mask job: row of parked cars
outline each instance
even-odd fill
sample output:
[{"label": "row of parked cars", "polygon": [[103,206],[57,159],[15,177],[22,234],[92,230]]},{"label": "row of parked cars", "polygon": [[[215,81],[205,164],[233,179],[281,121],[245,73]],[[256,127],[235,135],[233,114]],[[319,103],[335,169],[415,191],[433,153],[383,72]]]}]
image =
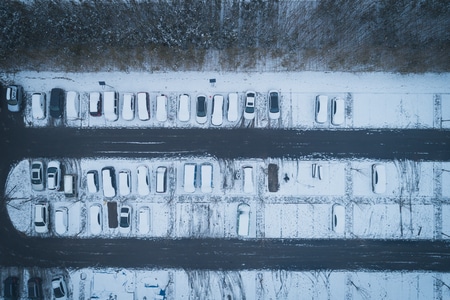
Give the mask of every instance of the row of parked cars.
[{"label": "row of parked cars", "polygon": [[345,100],[340,97],[336,97],[331,100],[330,110],[329,114],[329,97],[325,95],[319,95],[316,97],[315,108],[315,118],[316,122],[322,124],[328,121],[328,116],[331,115],[331,124],[338,126],[343,124],[345,120]]},{"label": "row of parked cars", "polygon": [[[3,283],[3,293],[4,299],[12,300],[16,300],[21,299],[26,296],[20,295],[21,288],[20,287],[21,281],[19,277],[15,276],[10,276],[5,279]],[[45,297],[42,286],[43,282],[42,278],[38,277],[31,277],[27,282],[27,299],[41,300],[48,299],[48,297]],[[63,275],[57,275],[52,278],[51,283],[53,295],[53,299],[64,300],[68,299],[68,292],[66,283]]]},{"label": "row of parked cars", "polygon": [[62,177],[61,164],[60,162],[55,160],[50,161],[46,168],[44,161],[39,160],[35,160],[31,162],[31,173],[30,171],[31,183],[32,189],[36,191],[42,191],[46,189],[46,185],[48,190],[59,191],[61,188],[61,182],[62,178],[63,178],[63,189],[66,196],[71,197],[75,197],[77,194],[77,179],[75,174],[66,174]]}]

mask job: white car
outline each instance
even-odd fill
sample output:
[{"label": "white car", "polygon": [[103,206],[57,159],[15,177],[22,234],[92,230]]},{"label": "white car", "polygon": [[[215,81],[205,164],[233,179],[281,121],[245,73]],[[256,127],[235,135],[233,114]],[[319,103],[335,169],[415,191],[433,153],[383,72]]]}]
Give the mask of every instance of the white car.
[{"label": "white car", "polygon": [[123,98],[122,118],[125,120],[129,121],[134,119],[135,107],[135,97],[133,93],[124,93]]},{"label": "white car", "polygon": [[90,116],[97,117],[101,116],[102,114],[102,97],[101,93],[97,92],[91,92],[89,96],[89,112]]},{"label": "white car", "polygon": [[115,197],[116,193],[115,168],[111,167],[104,167],[102,170],[102,177],[103,193],[105,197],[110,198]]},{"label": "white car", "polygon": [[183,187],[184,185],[184,191],[188,193],[194,193],[196,189],[197,166],[197,165],[193,163],[187,163],[185,164],[184,165],[184,182]]},{"label": "white car", "polygon": [[158,95],[156,101],[157,99],[156,108],[156,117],[157,121],[162,122],[166,121],[167,119],[167,96],[165,95]]},{"label": "white car", "polygon": [[47,172],[47,186],[49,190],[54,190],[58,191],[60,188],[61,175],[60,162],[58,161],[52,161],[48,163]]},{"label": "white car", "polygon": [[228,121],[233,122],[237,121],[239,116],[239,100],[238,93],[229,93],[228,97],[227,108],[227,117]]},{"label": "white car", "polygon": [[332,207],[332,227],[333,231],[339,234],[340,234],[344,233],[345,229],[345,207],[339,204],[334,204]]},{"label": "white car", "polygon": [[33,93],[32,96],[32,117],[35,119],[41,120],[45,118],[46,112],[46,94],[44,93]]},{"label": "white car", "polygon": [[73,91],[68,91],[66,95],[66,114],[67,120],[76,120],[80,118],[79,113],[80,115],[80,102],[79,95],[77,92]]},{"label": "white car", "polygon": [[49,208],[48,202],[40,202],[34,205],[34,227],[36,232],[39,233],[47,233],[48,231],[49,220],[48,211],[49,213],[48,206]]},{"label": "white car", "polygon": [[315,119],[317,123],[324,123],[327,121],[328,115],[328,96],[324,95],[319,95],[316,97],[315,106]]},{"label": "white car", "polygon": [[44,190],[44,165],[42,161],[32,161],[31,164],[31,183],[33,190],[37,191],[41,191]]},{"label": "white car", "polygon": [[214,95],[213,99],[212,112],[211,122],[213,126],[218,126],[222,125],[223,121],[223,106],[224,100],[222,95]]},{"label": "white car", "polygon": [[139,209],[138,224],[138,232],[141,234],[145,234],[149,232],[150,228],[150,211],[148,207],[142,207]]},{"label": "white car", "polygon": [[87,188],[89,193],[97,193],[98,191],[98,172],[95,170],[91,170],[87,172],[87,177],[86,175],[87,181]]},{"label": "white car", "polygon": [[334,125],[340,125],[344,123],[345,119],[345,102],[343,98],[337,97],[333,98],[331,108],[331,123]]},{"label": "white car", "polygon": [[157,169],[156,174],[156,192],[159,193],[165,193],[167,189],[167,168],[163,166],[159,166]]},{"label": "white car", "polygon": [[387,185],[386,178],[386,170],[384,165],[380,164],[373,164],[372,167],[372,184],[373,192],[377,194],[380,194],[385,193],[386,189],[386,183]]},{"label": "white car", "polygon": [[244,168],[243,166],[244,176],[243,185],[244,193],[253,193],[254,189],[253,178],[253,167],[249,166],[245,166]]},{"label": "white car", "polygon": [[189,95],[185,94],[183,94],[179,96],[178,116],[179,121],[185,122],[189,121],[190,117],[190,99]]},{"label": "white car", "polygon": [[206,123],[207,119],[207,99],[205,95],[199,95],[197,96],[196,107],[196,120],[199,124],[203,124]]},{"label": "white car", "polygon": [[128,170],[121,170],[119,173],[119,193],[121,196],[125,196],[130,194],[131,192],[131,172]]},{"label": "white car", "polygon": [[269,102],[269,119],[274,120],[275,120],[279,119],[280,115],[280,96],[279,92],[275,90],[271,90],[268,94]]},{"label": "white car", "polygon": [[128,206],[122,206],[120,211],[119,222],[119,232],[123,234],[129,233],[131,229],[131,208]]},{"label": "white car", "polygon": [[106,120],[109,121],[117,121],[118,117],[119,117],[118,108],[118,93],[114,91],[106,91],[108,92],[104,92],[104,115]]},{"label": "white car", "polygon": [[140,92],[137,94],[138,108],[138,118],[143,121],[149,120],[150,118],[150,103],[149,94],[146,92]]},{"label": "white car", "polygon": [[68,293],[67,286],[64,279],[63,275],[58,275],[60,276],[53,277],[52,281],[52,285],[53,295],[55,299],[60,300],[64,300],[68,299]]},{"label": "white car", "polygon": [[247,91],[246,96],[244,112],[244,119],[251,120],[253,120],[255,117],[255,108],[256,92],[252,91]]},{"label": "white car", "polygon": [[149,189],[150,191],[149,184],[149,172],[147,166],[143,165],[137,167],[137,184],[138,194],[142,196],[145,196],[149,194]]},{"label": "white car", "polygon": [[90,206],[89,211],[89,220],[90,232],[95,235],[101,234],[103,221],[102,218],[102,209],[100,204],[94,204]]},{"label": "white car", "polygon": [[213,178],[213,168],[211,164],[209,163],[203,163],[201,166],[200,170],[201,180],[201,191],[204,193],[210,193],[212,192]]},{"label": "white car", "polygon": [[238,211],[237,230],[237,234],[240,236],[248,236],[249,234],[250,220],[250,207],[248,204],[242,203],[238,205]]},{"label": "white car", "polygon": [[54,222],[55,226],[55,231],[57,234],[61,235],[66,233],[68,229],[68,209],[65,207],[61,207],[55,210],[55,216]]}]

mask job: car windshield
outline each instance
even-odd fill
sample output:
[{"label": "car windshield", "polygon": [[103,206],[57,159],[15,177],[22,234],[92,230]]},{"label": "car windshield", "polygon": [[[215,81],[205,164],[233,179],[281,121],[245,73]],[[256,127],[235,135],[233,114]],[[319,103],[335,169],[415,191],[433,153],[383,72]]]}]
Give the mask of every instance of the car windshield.
[{"label": "car windshield", "polygon": [[35,183],[40,183],[41,181],[41,171],[39,170],[34,170],[32,173],[32,182]]},{"label": "car windshield", "polygon": [[272,93],[270,99],[270,112],[275,113],[279,111],[278,104],[278,95],[276,93]]},{"label": "car windshield", "polygon": [[248,105],[253,105],[253,104],[252,102],[248,102],[248,104],[245,109],[245,112],[248,113],[253,113],[254,111],[254,106],[250,106]]},{"label": "car windshield", "polygon": [[9,88],[7,91],[7,103],[10,105],[17,105],[18,101],[16,100],[18,100],[16,96],[17,93],[16,88]]},{"label": "car windshield", "polygon": [[59,287],[55,288],[54,290],[54,294],[56,298],[60,298],[64,296],[65,295],[62,287],[62,285],[60,282]]},{"label": "car windshield", "polygon": [[199,117],[203,117],[206,116],[205,104],[206,104],[205,100],[207,100],[203,97],[199,97],[198,99],[197,108],[197,114]]}]

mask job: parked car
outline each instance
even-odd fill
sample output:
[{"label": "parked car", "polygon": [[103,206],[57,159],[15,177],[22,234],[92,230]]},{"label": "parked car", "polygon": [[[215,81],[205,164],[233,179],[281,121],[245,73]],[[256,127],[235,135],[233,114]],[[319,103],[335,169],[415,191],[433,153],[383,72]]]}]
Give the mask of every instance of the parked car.
[{"label": "parked car", "polygon": [[212,174],[213,169],[212,165],[209,163],[203,163],[201,166],[200,170],[201,180],[201,191],[204,193],[210,193],[212,192],[213,178],[213,172]]},{"label": "parked car", "polygon": [[157,97],[156,117],[157,121],[161,122],[165,122],[167,119],[167,96],[165,95],[158,95]]},{"label": "parked car", "polygon": [[227,111],[227,117],[228,121],[233,122],[237,121],[238,120],[239,112],[239,100],[238,93],[230,93],[228,94]]},{"label": "parked car", "polygon": [[119,227],[119,231],[124,234],[129,233],[131,229],[131,210],[129,206],[122,206],[121,209],[120,214]]},{"label": "parked car", "polygon": [[179,121],[185,122],[189,121],[190,117],[190,99],[189,95],[185,94],[183,94],[179,96],[178,116]]},{"label": "parked car", "polygon": [[31,185],[34,191],[41,191],[45,189],[44,180],[44,165],[42,161],[32,161],[31,164]]},{"label": "parked car", "polygon": [[131,172],[128,170],[121,170],[119,173],[119,193],[121,196],[125,196],[130,194],[131,192]]},{"label": "parked car", "polygon": [[244,118],[248,120],[253,120],[255,117],[255,103],[256,93],[253,91],[247,91],[246,96],[244,112]]},{"label": "parked car", "polygon": [[68,209],[65,207],[61,207],[55,210],[55,217],[54,221],[55,227],[55,232],[60,235],[64,234],[67,232],[68,228]]},{"label": "parked car", "polygon": [[345,119],[345,102],[343,98],[337,97],[332,99],[332,103],[331,110],[332,108],[331,119],[331,123],[334,125],[340,125],[344,123]]},{"label": "parked car", "polygon": [[142,207],[139,209],[138,224],[138,232],[141,234],[145,234],[149,232],[150,228],[150,211],[148,207]]},{"label": "parked car", "polygon": [[162,166],[161,166],[157,168],[156,175],[156,192],[159,193],[165,193],[167,189],[167,168]]},{"label": "parked car", "polygon": [[4,295],[4,299],[13,300],[18,300],[19,298],[20,293],[19,278],[15,276],[9,276],[11,277],[7,277],[4,281],[4,287],[3,291]]},{"label": "parked car", "polygon": [[239,236],[247,236],[249,235],[250,221],[250,207],[248,204],[242,203],[238,205],[237,232]]},{"label": "parked car", "polygon": [[372,167],[372,184],[373,192],[379,194],[385,193],[386,189],[386,183],[387,185],[386,178],[386,170],[384,165],[380,164],[373,164]]},{"label": "parked car", "polygon": [[101,93],[97,92],[91,92],[89,96],[89,110],[90,116],[97,117],[101,116],[102,114],[102,97]]},{"label": "parked car", "polygon": [[66,197],[76,197],[77,195],[77,175],[75,174],[68,174],[64,175],[64,193]]},{"label": "parked car", "polygon": [[108,92],[104,92],[104,111],[105,119],[108,121],[112,121],[112,122],[117,120],[119,115],[118,110],[118,93],[114,91],[106,91]]},{"label": "parked car", "polygon": [[36,232],[39,233],[47,233],[48,231],[49,221],[48,206],[49,208],[48,202],[40,202],[34,205],[34,227]]},{"label": "parked car", "polygon": [[27,282],[28,299],[38,300],[42,300],[44,299],[42,285],[42,279],[38,277],[31,277]]},{"label": "parked car", "polygon": [[212,110],[212,114],[211,121],[212,125],[218,126],[222,125],[223,121],[223,106],[224,100],[222,95],[214,95],[213,99]]},{"label": "parked car", "polygon": [[68,299],[68,292],[66,283],[64,278],[63,275],[61,275],[53,277],[52,282],[52,286],[53,294],[54,298],[60,300],[64,300]]},{"label": "parked car", "polygon": [[104,167],[102,170],[102,179],[103,193],[105,197],[110,198],[115,197],[116,193],[115,171],[113,167]]},{"label": "parked car", "polygon": [[90,206],[89,211],[89,220],[90,232],[95,235],[101,234],[103,221],[102,220],[102,208],[100,204],[94,204]]},{"label": "parked car", "polygon": [[280,115],[280,97],[279,92],[275,90],[270,90],[269,93],[268,98],[269,96],[269,119],[275,120],[279,119]]},{"label": "parked car", "polygon": [[137,184],[138,194],[142,196],[145,196],[149,194],[150,187],[149,186],[149,172],[147,166],[143,165],[137,167]]},{"label": "parked car", "polygon": [[319,95],[316,97],[315,106],[315,119],[317,123],[324,123],[327,121],[328,115],[328,96],[324,95]]},{"label": "parked car", "polygon": [[194,193],[197,185],[196,186],[197,169],[197,165],[193,163],[188,163],[184,164],[184,191],[188,193]]},{"label": "parked car", "polygon": [[334,204],[332,207],[332,227],[333,231],[339,234],[340,234],[344,233],[345,229],[345,207],[339,204]]},{"label": "parked car", "polygon": [[68,91],[66,95],[66,114],[67,120],[71,120],[71,121],[80,119],[80,102],[79,95],[77,92],[73,91]]},{"label": "parked car", "polygon": [[86,175],[87,181],[87,188],[89,193],[97,193],[98,191],[98,172],[95,170],[91,170],[87,172],[87,177]]},{"label": "parked car", "polygon": [[33,93],[32,96],[32,117],[35,119],[41,120],[45,118],[46,114],[46,94],[44,93]]},{"label": "parked car", "polygon": [[132,120],[134,119],[135,103],[135,97],[133,93],[124,93],[123,98],[122,118],[125,120]]},{"label": "parked car", "polygon": [[23,90],[22,86],[18,85],[11,85],[7,87],[6,92],[6,98],[8,110],[11,112],[18,112],[21,110],[23,101]]},{"label": "parked car", "polygon": [[63,89],[59,88],[54,88],[51,90],[50,103],[50,116],[54,118],[60,118],[63,116],[64,110],[64,103],[65,93]]},{"label": "parked car", "polygon": [[243,185],[244,193],[253,193],[254,189],[253,178],[253,167],[249,166],[245,166],[244,168],[243,166],[244,176]]},{"label": "parked car", "polygon": [[204,95],[199,95],[197,96],[196,109],[196,120],[199,124],[203,124],[206,123],[207,119],[207,107],[206,96]]},{"label": "parked car", "polygon": [[143,121],[149,120],[150,118],[150,103],[149,94],[146,92],[140,92],[137,94],[138,108],[138,118]]},{"label": "parked car", "polygon": [[48,163],[47,172],[47,186],[49,190],[54,190],[58,191],[60,189],[61,173],[60,162],[58,161],[52,161]]}]

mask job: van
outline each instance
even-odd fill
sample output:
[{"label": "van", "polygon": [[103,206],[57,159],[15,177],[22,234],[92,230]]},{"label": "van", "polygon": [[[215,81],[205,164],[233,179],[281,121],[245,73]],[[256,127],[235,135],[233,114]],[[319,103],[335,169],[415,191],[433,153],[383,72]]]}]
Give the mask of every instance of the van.
[{"label": "van", "polygon": [[87,172],[87,177],[86,175],[87,181],[87,188],[89,193],[97,193],[98,191],[98,172],[95,170],[91,170]]},{"label": "van", "polygon": [[192,193],[195,192],[196,186],[196,179],[197,165],[192,163],[186,163],[184,166],[184,191],[188,193]]},{"label": "van", "polygon": [[75,197],[77,194],[76,175],[65,175],[64,178],[64,192],[65,196],[70,197]]},{"label": "van", "polygon": [[248,204],[242,203],[238,205],[237,230],[237,234],[240,236],[248,236],[249,234],[250,220],[250,207]]},{"label": "van", "polygon": [[331,123],[334,125],[340,125],[344,123],[345,119],[345,102],[343,98],[337,97],[332,100],[331,111],[332,109],[331,116]]},{"label": "van", "polygon": [[150,107],[149,94],[146,92],[140,92],[137,94],[138,108],[138,115],[139,119],[143,121],[151,119],[150,118]]},{"label": "van", "polygon": [[102,169],[102,176],[103,192],[105,197],[110,198],[114,197],[116,195],[116,191],[115,189],[116,185],[115,180],[115,171],[113,167],[106,167]]},{"label": "van", "polygon": [[74,91],[68,91],[66,95],[66,114],[67,120],[76,120],[80,118],[79,114],[80,112],[80,101],[78,93]]},{"label": "van", "polygon": [[116,121],[118,118],[118,93],[113,91],[107,91],[109,92],[104,92],[104,109],[105,119],[109,121]]},{"label": "van", "polygon": [[167,96],[163,95],[158,95],[157,98],[156,117],[157,121],[162,122],[166,121],[167,119]]},{"label": "van", "polygon": [[139,209],[138,220],[138,232],[141,234],[146,234],[149,232],[150,228],[150,209],[147,207],[142,207]]},{"label": "van", "polygon": [[247,167],[243,167],[244,175],[243,185],[244,189],[244,193],[251,193],[254,191],[253,178],[253,168],[250,166],[245,166]]},{"label": "van", "polygon": [[46,94],[44,93],[33,93],[32,96],[32,115],[34,119],[38,119],[40,120],[45,118],[46,110]]},{"label": "van", "polygon": [[212,173],[213,169],[212,165],[208,163],[205,163],[201,165],[200,176],[201,174],[201,191],[204,193],[211,193],[212,191],[213,174]]},{"label": "van", "polygon": [[156,175],[156,192],[159,193],[165,193],[167,189],[167,168],[161,166],[157,168]]},{"label": "van", "polygon": [[61,235],[67,232],[68,228],[68,209],[65,207],[61,207],[55,210],[55,218],[54,222],[55,226],[55,232],[60,235]]},{"label": "van", "polygon": [[133,93],[124,93],[123,98],[122,118],[125,120],[133,120],[134,118],[134,113],[135,109],[134,106],[135,102],[135,98]]},{"label": "van", "polygon": [[239,110],[239,102],[238,93],[229,93],[228,97],[227,110],[227,117],[228,121],[233,122],[237,121],[238,120]]},{"label": "van", "polygon": [[213,99],[212,112],[212,116],[211,121],[212,125],[217,126],[218,126],[222,125],[223,121],[223,104],[224,100],[222,95],[214,95]]},{"label": "van", "polygon": [[319,95],[316,97],[315,108],[315,119],[317,123],[324,123],[327,121],[328,111],[328,96],[324,95]]},{"label": "van", "polygon": [[34,227],[36,232],[39,233],[47,233],[48,231],[49,220],[48,211],[48,206],[49,208],[48,202],[40,202],[34,205]]}]

